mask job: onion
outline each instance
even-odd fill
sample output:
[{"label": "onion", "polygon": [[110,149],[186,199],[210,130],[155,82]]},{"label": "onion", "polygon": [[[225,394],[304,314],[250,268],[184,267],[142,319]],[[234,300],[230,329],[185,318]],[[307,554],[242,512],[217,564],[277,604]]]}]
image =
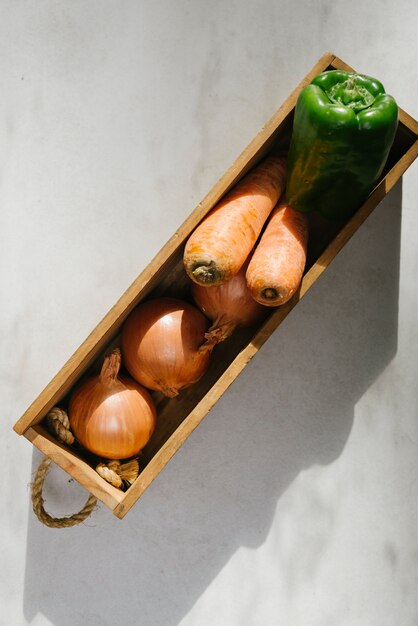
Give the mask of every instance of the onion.
[{"label": "onion", "polygon": [[74,392],[69,402],[69,416],[71,428],[75,436],[82,445],[96,455],[110,459],[123,459],[136,455],[146,444],[154,431],[156,418],[156,409],[148,391],[130,378],[118,376],[121,363],[121,352],[117,349],[104,359],[100,375],[86,379]]},{"label": "onion", "polygon": [[247,286],[245,275],[248,264],[248,260],[238,273],[225,283],[215,286],[203,286],[192,282],[192,294],[195,302],[202,311],[213,323],[205,334],[206,342],[202,345],[201,350],[211,349],[217,344],[228,338],[237,327],[248,327],[265,317],[268,311],[267,307],[263,306],[254,300]]},{"label": "onion", "polygon": [[211,358],[210,351],[200,352],[199,348],[205,340],[205,333],[208,327],[208,321],[200,311],[192,305],[177,299],[163,297],[142,303],[129,315],[122,329],[121,343],[125,366],[133,377],[139,382],[150,389],[162,391],[168,397],[177,396],[180,390],[196,382],[207,371]]}]

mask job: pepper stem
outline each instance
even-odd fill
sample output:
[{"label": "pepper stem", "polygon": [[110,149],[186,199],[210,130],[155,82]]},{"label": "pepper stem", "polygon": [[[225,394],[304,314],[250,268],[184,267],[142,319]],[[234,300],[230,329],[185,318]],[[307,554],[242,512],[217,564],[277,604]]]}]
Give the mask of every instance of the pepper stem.
[{"label": "pepper stem", "polygon": [[345,81],[335,83],[327,89],[325,91],[331,102],[353,109],[355,113],[369,107],[373,104],[375,97],[364,84],[358,81],[358,76],[355,74],[351,74]]},{"label": "pepper stem", "polygon": [[119,348],[115,348],[109,355],[107,355],[104,359],[100,374],[100,379],[102,384],[107,387],[110,387],[116,382],[121,364],[121,353]]},{"label": "pepper stem", "polygon": [[355,79],[355,75],[351,75],[346,82],[346,90],[348,91],[352,91],[355,87],[356,83]]}]

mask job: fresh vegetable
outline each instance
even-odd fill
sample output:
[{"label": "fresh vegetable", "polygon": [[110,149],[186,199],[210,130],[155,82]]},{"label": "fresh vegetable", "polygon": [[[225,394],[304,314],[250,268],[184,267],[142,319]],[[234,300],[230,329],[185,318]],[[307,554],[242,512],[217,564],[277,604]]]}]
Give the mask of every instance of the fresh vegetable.
[{"label": "fresh vegetable", "polygon": [[268,310],[256,302],[251,295],[247,286],[245,276],[248,263],[247,260],[238,273],[227,282],[217,286],[203,286],[192,282],[192,293],[194,301],[203,312],[213,323],[205,334],[206,342],[201,346],[200,350],[212,349],[217,344],[228,338],[237,327],[249,327],[266,316]]},{"label": "fresh vegetable", "polygon": [[287,302],[294,294],[298,288],[302,278],[306,262],[306,258],[308,234],[308,223],[306,215],[294,209],[283,198],[272,213],[260,241],[255,250],[246,273],[247,284],[253,298],[259,303],[269,306],[278,306]]},{"label": "fresh vegetable", "polygon": [[208,328],[208,321],[199,309],[188,303],[174,298],[162,298],[152,299],[140,305],[129,315],[122,328],[121,343],[125,366],[129,372],[138,382],[151,389],[160,391],[168,397],[174,397],[184,388],[199,380],[206,371],[210,363],[211,357],[210,351],[199,351],[200,346],[205,342],[205,333]]},{"label": "fresh vegetable", "polygon": [[218,285],[224,283],[238,273],[252,249],[268,216],[275,205],[285,186],[285,157],[273,156],[266,159],[246,175],[214,208],[192,234],[186,244],[184,255],[184,266],[190,278],[195,282],[204,285]]},{"label": "fresh vegetable", "polygon": [[345,219],[359,207],[373,188],[381,175],[396,133],[398,122],[398,107],[393,97],[385,93],[384,87],[378,80],[364,75],[354,74],[340,70],[331,70],[318,75],[299,95],[296,106],[288,163],[287,199],[294,208],[303,211],[319,210],[326,218]]},{"label": "fresh vegetable", "polygon": [[71,429],[79,442],[87,449],[99,456],[109,459],[124,459],[135,455],[145,446],[154,431],[156,419],[156,411],[153,401],[146,389],[127,377],[119,376],[121,361],[120,351],[116,349],[110,355],[105,357],[100,375],[88,378],[77,387],[71,397],[69,405],[69,417]]}]

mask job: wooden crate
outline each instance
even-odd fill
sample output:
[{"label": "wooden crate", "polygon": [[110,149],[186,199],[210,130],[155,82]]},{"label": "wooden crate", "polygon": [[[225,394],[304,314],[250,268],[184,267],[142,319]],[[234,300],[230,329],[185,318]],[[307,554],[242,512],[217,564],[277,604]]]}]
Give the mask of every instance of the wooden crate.
[{"label": "wooden crate", "polygon": [[268,318],[257,327],[236,332],[229,340],[216,347],[211,367],[202,380],[181,393],[178,398],[169,399],[154,393],[159,417],[157,427],[141,458],[142,468],[138,478],[126,492],[114,488],[98,475],[87,455],[83,456],[56,441],[43,426],[42,420],[53,405],[65,406],[70,391],[80,378],[96,369],[105,351],[118,343],[121,326],[128,314],[143,299],[164,294],[188,298],[188,283],[182,265],[183,247],[189,235],[202,219],[227,191],[274,147],[288,148],[296,100],[300,91],[319,73],[327,69],[353,69],[334,55],[328,52],[313,67],[298,86],[151,262],[87,338],[14,426],[15,431],[24,436],[112,510],[121,519],[146,489],[264,343],[319,277],[376,206],[396,183],[418,154],[418,123],[403,111],[400,111],[400,124],[385,170],[380,181],[368,198],[350,220],[343,224],[331,223],[316,216],[311,216],[311,231],[307,265],[299,292],[285,305],[272,311]]}]

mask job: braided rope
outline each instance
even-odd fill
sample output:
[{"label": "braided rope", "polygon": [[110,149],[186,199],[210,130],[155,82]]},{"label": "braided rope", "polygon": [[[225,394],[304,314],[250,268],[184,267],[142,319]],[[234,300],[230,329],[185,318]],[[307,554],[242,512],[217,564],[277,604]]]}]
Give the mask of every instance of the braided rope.
[{"label": "braided rope", "polygon": [[107,464],[103,463],[99,463],[96,467],[97,473],[105,480],[117,488],[121,488],[123,486],[123,482],[120,476],[117,472],[117,469],[119,469],[120,463],[119,461],[112,461]]},{"label": "braided rope", "polygon": [[139,473],[139,464],[137,459],[132,460],[122,464],[119,460],[112,460],[106,463],[99,463],[96,467],[97,473],[108,482],[117,488],[121,488],[125,483],[132,484],[136,479]]},{"label": "braided rope", "polygon": [[58,407],[53,407],[46,416],[46,421],[49,428],[56,436],[59,441],[66,444],[71,445],[74,443],[74,437],[70,429],[70,425],[69,418],[66,412]]},{"label": "braided rope", "polygon": [[40,521],[48,527],[59,528],[64,528],[73,526],[78,524],[85,520],[93,511],[97,504],[97,499],[92,495],[90,495],[84,507],[79,512],[67,517],[59,518],[53,517],[45,511],[44,504],[44,500],[42,496],[43,484],[51,464],[51,459],[44,458],[39,466],[32,484],[32,503],[34,512]]}]

